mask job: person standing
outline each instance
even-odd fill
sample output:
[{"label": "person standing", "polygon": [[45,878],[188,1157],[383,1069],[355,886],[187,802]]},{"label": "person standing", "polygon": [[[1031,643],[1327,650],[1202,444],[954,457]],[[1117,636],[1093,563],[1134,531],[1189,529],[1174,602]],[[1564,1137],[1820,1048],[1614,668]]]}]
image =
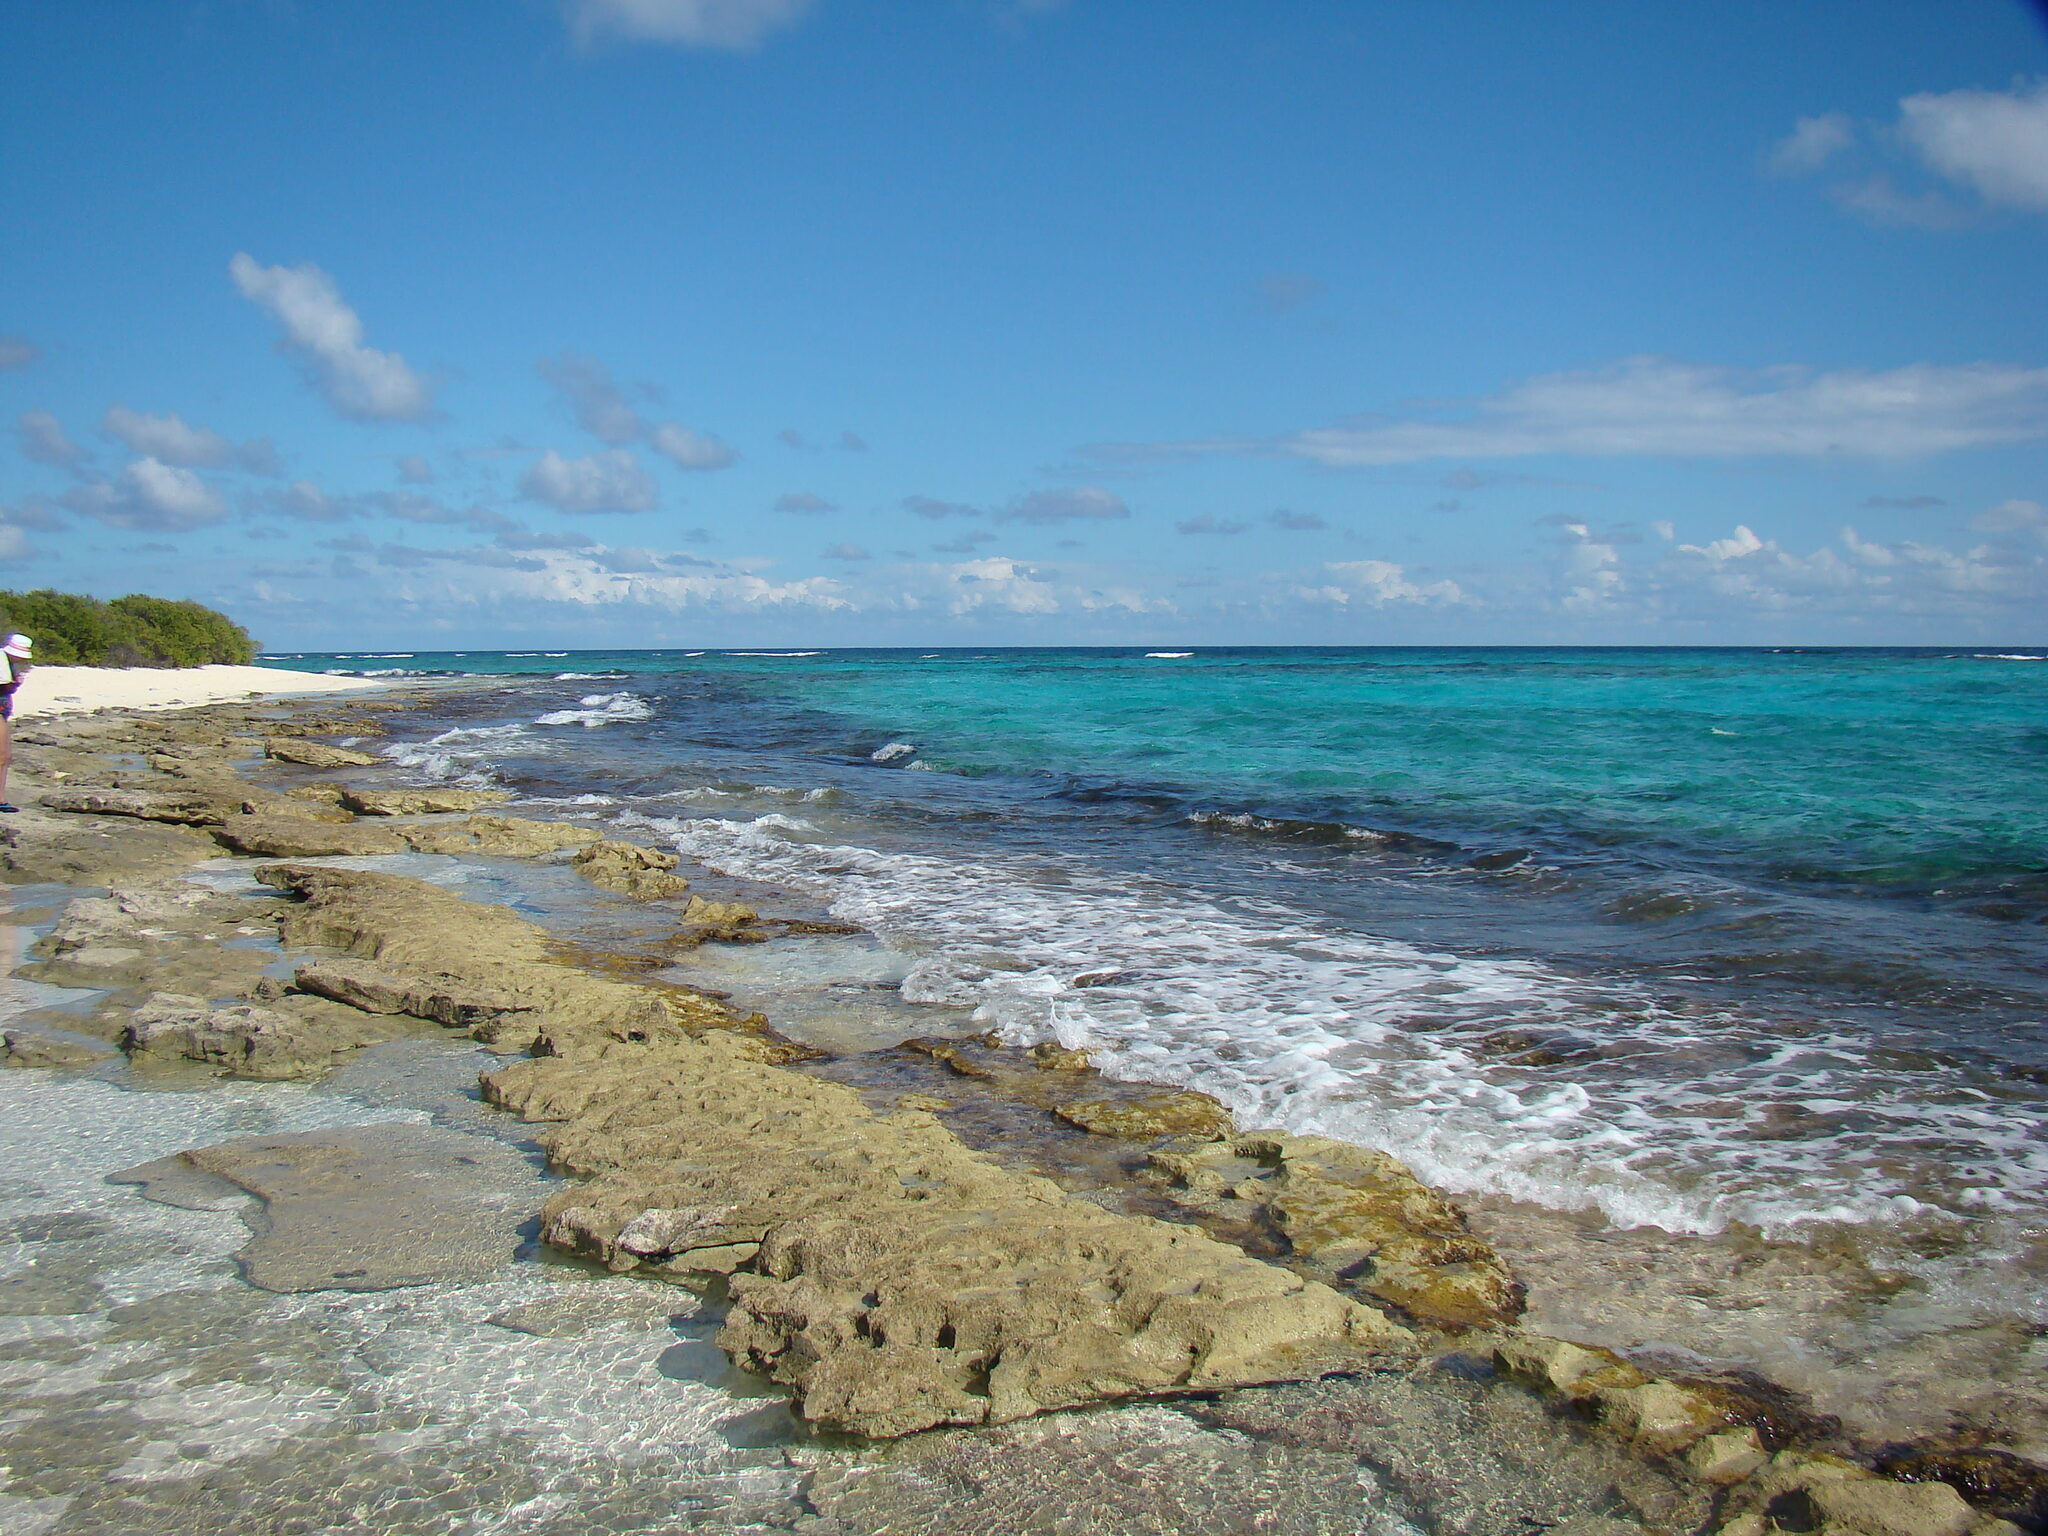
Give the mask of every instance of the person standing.
[{"label": "person standing", "polygon": [[19,810],[7,798],[7,778],[12,758],[11,721],[16,691],[32,667],[33,640],[25,634],[11,633],[0,648],[0,701],[0,813],[13,813]]}]

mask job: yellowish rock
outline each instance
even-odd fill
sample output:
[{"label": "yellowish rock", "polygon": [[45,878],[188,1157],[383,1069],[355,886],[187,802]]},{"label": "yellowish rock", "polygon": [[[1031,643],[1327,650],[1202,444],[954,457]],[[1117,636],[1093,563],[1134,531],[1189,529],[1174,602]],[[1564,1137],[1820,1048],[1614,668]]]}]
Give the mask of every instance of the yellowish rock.
[{"label": "yellowish rock", "polygon": [[1233,1129],[1229,1114],[1214,1097],[1191,1090],[1124,1098],[1074,1099],[1054,1103],[1053,1112],[1061,1119],[1096,1134],[1139,1140],[1178,1135],[1221,1136]]}]

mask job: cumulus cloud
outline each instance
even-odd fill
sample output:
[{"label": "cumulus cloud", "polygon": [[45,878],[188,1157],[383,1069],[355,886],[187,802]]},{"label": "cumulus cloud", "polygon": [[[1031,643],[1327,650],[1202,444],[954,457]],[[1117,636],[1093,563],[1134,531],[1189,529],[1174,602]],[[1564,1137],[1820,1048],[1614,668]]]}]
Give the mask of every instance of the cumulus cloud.
[{"label": "cumulus cloud", "polygon": [[790,492],[779,496],[773,504],[773,510],[783,513],[812,514],[828,513],[838,510],[837,505],[810,492]]},{"label": "cumulus cloud", "polygon": [[550,449],[520,477],[520,493],[560,512],[576,514],[650,511],[656,504],[656,486],[632,452],[616,449],[571,459]]},{"label": "cumulus cloud", "polygon": [[423,456],[415,454],[399,456],[394,463],[400,478],[406,484],[431,484],[438,478],[431,463]]},{"label": "cumulus cloud", "polygon": [[209,429],[190,426],[175,412],[153,415],[139,413],[118,402],[108,407],[101,421],[101,432],[123,443],[131,452],[171,464],[189,467],[218,467],[229,463],[235,453],[228,441]]},{"label": "cumulus cloud", "polygon": [[2030,88],[2005,92],[1974,90],[1916,94],[1901,101],[1900,130],[1928,166],[1952,181],[1973,188],[1985,201],[2035,211],[2048,211],[2048,81],[2038,81]]},{"label": "cumulus cloud", "polygon": [[1045,490],[1028,493],[1016,499],[996,514],[996,521],[1041,525],[1080,520],[1116,520],[1130,517],[1129,508],[1121,499],[1101,488],[1084,486],[1065,490]]},{"label": "cumulus cloud", "polygon": [[0,334],[0,372],[26,367],[36,361],[41,355],[40,348],[25,338],[15,334]]},{"label": "cumulus cloud", "polygon": [[312,482],[301,479],[269,492],[262,498],[261,505],[270,511],[302,521],[317,522],[336,522],[362,515],[362,507],[352,498],[333,496]]},{"label": "cumulus cloud", "polygon": [[1356,604],[1378,608],[1393,604],[1458,604],[1465,598],[1457,584],[1448,580],[1416,581],[1401,564],[1381,560],[1369,559],[1326,563],[1321,569],[1328,579],[1318,586],[1297,588],[1297,595],[1307,601],[1346,607]]},{"label": "cumulus cloud", "polygon": [[811,0],[566,0],[565,11],[573,38],[583,47],[607,38],[732,51],[751,51],[775,32],[794,26],[809,8]]},{"label": "cumulus cloud", "polygon": [[675,422],[650,423],[631,405],[608,371],[596,359],[567,350],[558,357],[542,358],[537,371],[566,399],[579,426],[609,445],[620,446],[641,440],[684,470],[717,470],[736,462],[737,454],[717,437],[698,433]]},{"label": "cumulus cloud", "polygon": [[331,276],[315,265],[265,267],[240,251],[231,260],[230,273],[241,295],[270,314],[283,330],[282,348],[298,358],[314,386],[337,413],[357,421],[417,421],[433,413],[432,389],[396,354],[364,346],[362,320],[342,297]]},{"label": "cumulus cloud", "polygon": [[17,437],[20,450],[30,460],[72,470],[91,458],[88,452],[70,440],[57,418],[46,410],[35,409],[22,413],[17,422]]},{"label": "cumulus cloud", "polygon": [[1969,525],[1976,531],[1998,534],[2030,532],[2038,535],[2048,543],[2048,508],[2036,501],[2011,499],[1977,516]]},{"label": "cumulus cloud", "polygon": [[500,533],[519,530],[520,526],[515,520],[491,509],[475,504],[460,508],[450,507],[427,496],[402,492],[380,492],[361,498],[366,504],[394,519],[424,525],[459,526],[482,532]]},{"label": "cumulus cloud", "polygon": [[1803,175],[1816,171],[1855,142],[1855,130],[1851,119],[1843,113],[1830,113],[1818,116],[1799,119],[1792,133],[1775,146],[1769,160],[1770,169],[1782,175]]},{"label": "cumulus cloud", "polygon": [[2048,370],[2006,364],[1914,365],[1888,370],[1820,372],[1795,367],[1743,370],[1637,356],[1593,369],[1538,376],[1474,403],[1460,419],[1375,418],[1297,433],[1280,439],[1108,445],[1095,451],[1109,456],[1179,458],[1228,453],[1280,453],[1332,468],[1383,466],[1447,458],[1507,458],[1527,455],[1740,457],[1799,456],[1905,457],[2048,438]]},{"label": "cumulus cloud", "polygon": [[150,531],[181,531],[220,521],[227,515],[227,507],[217,491],[190,469],[165,464],[151,457],[130,462],[113,481],[99,481],[76,488],[64,497],[65,506],[117,528]]},{"label": "cumulus cloud", "polygon": [[736,462],[738,455],[731,447],[716,437],[695,432],[674,422],[657,423],[649,429],[647,439],[650,447],[684,470],[706,471],[724,468]]},{"label": "cumulus cloud", "polygon": [[971,555],[981,546],[996,542],[998,535],[986,529],[967,529],[949,541],[933,545],[932,550],[936,553]]},{"label": "cumulus cloud", "polygon": [[871,554],[859,545],[849,542],[840,542],[823,551],[823,558],[844,561],[865,561],[872,558]]}]

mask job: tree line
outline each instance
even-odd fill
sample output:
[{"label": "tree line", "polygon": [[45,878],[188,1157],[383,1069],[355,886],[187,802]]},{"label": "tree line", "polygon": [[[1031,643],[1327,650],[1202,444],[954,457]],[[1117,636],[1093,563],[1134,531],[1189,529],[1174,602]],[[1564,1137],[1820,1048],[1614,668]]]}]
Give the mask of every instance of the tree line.
[{"label": "tree line", "polygon": [[133,594],[110,600],[43,589],[22,593],[0,591],[0,633],[19,630],[34,639],[37,664],[127,667],[181,667],[215,664],[247,665],[259,650],[247,631],[223,614],[195,602]]}]

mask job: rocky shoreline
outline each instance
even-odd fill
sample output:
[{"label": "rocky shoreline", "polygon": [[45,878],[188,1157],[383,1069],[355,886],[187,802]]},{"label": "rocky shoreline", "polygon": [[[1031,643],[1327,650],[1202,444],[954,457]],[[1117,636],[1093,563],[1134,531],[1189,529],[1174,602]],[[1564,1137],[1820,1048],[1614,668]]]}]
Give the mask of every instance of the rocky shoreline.
[{"label": "rocky shoreline", "polygon": [[[1858,1444],[1792,1394],[1752,1377],[1653,1372],[1602,1349],[1518,1331],[1521,1286],[1456,1205],[1385,1156],[1331,1141],[1232,1125],[1212,1099],[1108,1082],[1073,1052],[1008,1050],[983,1039],[911,1039],[895,1054],[922,1075],[888,1101],[834,1076],[846,1067],[672,971],[673,959],[703,945],[796,942],[833,924],[699,891],[707,874],[585,822],[532,820],[493,808],[503,795],[399,784],[386,760],[354,744],[383,734],[423,698],[384,694],[343,704],[218,706],[157,715],[56,718],[17,732],[20,814],[0,830],[0,866],[9,882],[82,888],[17,976],[103,994],[89,1007],[9,1023],[6,1065],[75,1070],[122,1050],[139,1069],[304,1081],[376,1043],[457,1030],[510,1059],[482,1078],[487,1101],[531,1122],[552,1169],[570,1181],[537,1212],[545,1242],[606,1267],[709,1295],[724,1312],[717,1343],[737,1366],[786,1387],[803,1418],[823,1428],[883,1439],[949,1426],[1004,1426],[1051,1411],[1150,1396],[1189,1402],[1217,1424],[1367,1461],[1419,1498],[1448,1414],[1518,1434],[1568,1487],[1604,1489],[1602,1506],[1556,1506],[1578,1533],[1827,1531],[1852,1536],[1985,1536],[2048,1525],[2048,1472],[1993,1447]],[[355,865],[409,853],[566,863],[597,893],[645,912],[650,939],[635,950],[576,943],[505,907],[467,899],[432,881]],[[1091,1188],[963,1141],[945,1115],[964,1100],[1058,1125],[1107,1149]],[[322,1158],[369,1178],[377,1160],[328,1140],[181,1154],[189,1172],[266,1195]],[[369,1233],[323,1271],[343,1289],[415,1282],[361,1258]],[[236,858],[264,893],[226,892],[185,875]],[[1380,1401],[1395,1390],[1425,1393],[1427,1410]]]}]

